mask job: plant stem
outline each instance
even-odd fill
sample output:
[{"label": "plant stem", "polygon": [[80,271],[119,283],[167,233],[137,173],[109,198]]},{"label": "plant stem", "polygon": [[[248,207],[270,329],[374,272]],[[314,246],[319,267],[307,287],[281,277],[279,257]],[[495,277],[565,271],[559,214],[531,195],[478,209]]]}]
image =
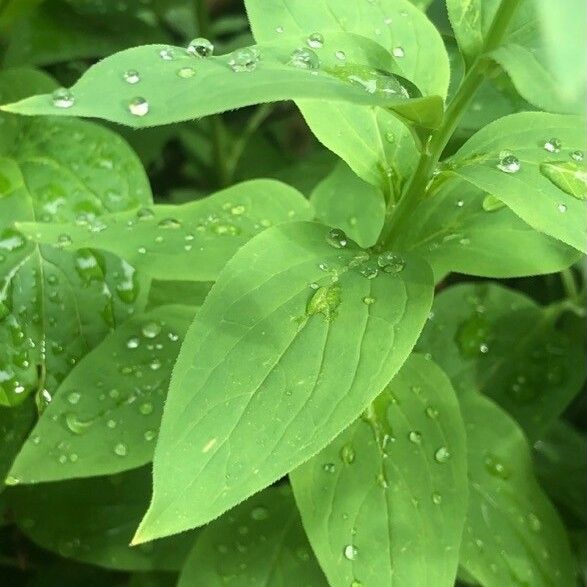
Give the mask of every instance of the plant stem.
[{"label": "plant stem", "polygon": [[399,228],[417,207],[424,194],[435,169],[446,146],[457,127],[461,117],[478,89],[489,73],[498,66],[486,58],[486,54],[498,47],[503,39],[512,18],[522,0],[503,0],[494,18],[483,50],[475,60],[463,79],[453,99],[447,109],[441,127],[431,135],[429,139],[424,145],[418,166],[413,176],[382,234],[382,241],[385,246],[397,246],[401,233]]},{"label": "plant stem", "polygon": [[561,279],[566,296],[571,299],[576,299],[580,296],[580,292],[576,282],[572,269],[568,268],[560,272]]}]

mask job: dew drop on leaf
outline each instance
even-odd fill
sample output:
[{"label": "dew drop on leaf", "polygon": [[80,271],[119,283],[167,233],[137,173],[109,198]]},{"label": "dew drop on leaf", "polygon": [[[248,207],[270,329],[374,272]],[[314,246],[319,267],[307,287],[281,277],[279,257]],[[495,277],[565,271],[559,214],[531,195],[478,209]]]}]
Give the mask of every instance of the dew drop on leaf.
[{"label": "dew drop on leaf", "polygon": [[362,298],[362,300],[365,305],[371,305],[375,303],[376,302],[376,298],[367,296]]},{"label": "dew drop on leaf", "polygon": [[180,221],[176,219],[172,218],[165,218],[158,223],[159,228],[172,229],[177,229],[181,228],[182,225]]},{"label": "dew drop on leaf", "polygon": [[117,443],[114,447],[113,452],[118,456],[125,457],[128,451],[126,444],[122,443]]},{"label": "dew drop on leaf", "polygon": [[442,502],[442,498],[441,494],[435,492],[435,493],[432,494],[432,502],[436,505],[440,505]]},{"label": "dew drop on leaf", "polygon": [[505,480],[509,478],[511,474],[509,470],[503,462],[496,456],[492,454],[487,454],[485,458],[484,463],[485,468],[490,475],[500,478]]},{"label": "dew drop on leaf", "polygon": [[320,60],[317,54],[312,49],[306,48],[296,48],[291,55],[288,64],[299,69],[315,70],[320,68]]},{"label": "dew drop on leaf", "polygon": [[350,544],[345,546],[343,550],[343,554],[346,559],[350,561],[354,561],[357,558],[358,554],[358,550],[354,545]]},{"label": "dew drop on leaf", "polygon": [[377,262],[382,271],[386,273],[396,274],[401,272],[405,267],[405,260],[399,255],[390,251],[380,254],[377,259]]},{"label": "dew drop on leaf", "polygon": [[123,79],[129,84],[133,85],[139,83],[141,78],[140,77],[139,71],[132,69],[126,71],[123,75]]},{"label": "dew drop on leaf", "polygon": [[181,67],[177,72],[177,76],[182,79],[189,79],[195,76],[196,74],[196,70],[192,67]]},{"label": "dew drop on leaf", "polygon": [[447,463],[450,458],[451,454],[447,447],[444,446],[437,449],[434,455],[435,460],[439,463],[442,464]]},{"label": "dew drop on leaf", "polygon": [[344,51],[340,50],[339,50],[335,52],[335,56],[338,60],[342,61],[346,60],[346,55]]},{"label": "dew drop on leaf", "polygon": [[52,103],[56,108],[67,109],[72,107],[75,103],[75,99],[71,91],[65,88],[59,88],[53,92],[52,97]]},{"label": "dew drop on leaf", "polygon": [[348,239],[345,233],[341,230],[336,228],[329,231],[326,237],[327,243],[331,246],[338,249],[346,247],[348,243]]},{"label": "dew drop on leaf", "polygon": [[149,103],[145,98],[141,97],[135,97],[129,102],[128,107],[130,113],[135,116],[142,117],[149,113]]},{"label": "dew drop on leaf", "polygon": [[328,473],[334,473],[336,469],[334,463],[327,463],[323,465],[323,470]]},{"label": "dew drop on leaf", "polygon": [[405,51],[401,46],[397,46],[392,49],[392,53],[395,58],[404,58],[405,56]]},{"label": "dew drop on leaf", "polygon": [[189,44],[186,50],[188,54],[201,58],[206,58],[212,56],[214,52],[214,46],[209,40],[205,38],[200,37],[192,40]]},{"label": "dew drop on leaf", "polygon": [[269,512],[267,508],[262,506],[257,506],[252,509],[250,515],[251,518],[256,521],[261,521],[265,520],[269,518]]},{"label": "dew drop on leaf", "polygon": [[244,72],[252,72],[256,69],[260,59],[260,54],[257,48],[252,47],[238,50],[232,54],[228,64],[232,71],[239,73]]},{"label": "dew drop on leaf", "polygon": [[161,332],[161,327],[158,323],[154,322],[149,322],[142,326],[142,333],[145,338],[152,339],[156,338]]},{"label": "dew drop on leaf", "polygon": [[355,459],[355,453],[354,448],[350,445],[346,445],[341,448],[340,453],[340,457],[343,463],[348,464],[352,464]]},{"label": "dew drop on leaf", "polygon": [[543,147],[547,152],[552,153],[559,153],[562,147],[562,143],[560,139],[555,138],[551,138],[546,141],[543,145]]},{"label": "dew drop on leaf", "polygon": [[162,60],[169,61],[173,60],[175,57],[174,51],[170,46],[159,51],[159,56]]},{"label": "dew drop on leaf", "polygon": [[92,426],[93,422],[92,420],[81,420],[76,414],[72,412],[67,412],[64,416],[67,428],[74,434],[79,435],[84,433]]},{"label": "dew drop on leaf", "polygon": [[582,162],[584,159],[584,154],[581,150],[577,150],[570,153],[570,155],[571,159],[576,162]]},{"label": "dew drop on leaf", "polygon": [[496,167],[501,171],[505,173],[512,174],[519,172],[521,168],[521,164],[517,157],[511,154],[504,154],[500,159]]},{"label": "dew drop on leaf", "polygon": [[422,443],[422,436],[420,432],[416,431],[413,431],[409,432],[408,437],[409,441],[413,443],[418,445]]},{"label": "dew drop on leaf", "polygon": [[318,49],[324,46],[324,38],[322,34],[318,32],[315,32],[308,36],[307,41],[308,46],[312,49]]}]

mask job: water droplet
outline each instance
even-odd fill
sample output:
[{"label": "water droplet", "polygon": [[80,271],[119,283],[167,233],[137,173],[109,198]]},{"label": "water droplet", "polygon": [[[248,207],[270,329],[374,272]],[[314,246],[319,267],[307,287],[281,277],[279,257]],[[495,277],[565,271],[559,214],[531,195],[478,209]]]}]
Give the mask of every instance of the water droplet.
[{"label": "water droplet", "polygon": [[146,441],[150,442],[155,439],[156,435],[156,431],[150,429],[146,431],[145,432],[143,436]]},{"label": "water droplet", "polygon": [[20,480],[14,476],[8,475],[4,481],[5,485],[10,486],[15,486],[19,484]]},{"label": "water droplet", "polygon": [[321,287],[315,291],[309,301],[306,308],[306,315],[309,317],[321,313],[327,320],[331,320],[335,318],[337,309],[341,301],[341,288],[335,285]]},{"label": "water droplet", "polygon": [[255,70],[260,60],[260,54],[257,48],[251,47],[247,48],[241,49],[233,53],[228,63],[229,66],[233,71],[238,73],[243,72],[251,72]]},{"label": "water droplet", "polygon": [[395,133],[391,131],[389,131],[385,133],[385,137],[386,141],[390,144],[393,144],[395,141],[396,140]]},{"label": "water droplet", "polygon": [[354,561],[357,558],[358,554],[358,550],[354,545],[350,544],[345,546],[343,550],[343,554],[346,559],[350,561]]},{"label": "water droplet", "polygon": [[363,297],[363,303],[367,305],[371,305],[375,303],[376,301],[377,300],[373,297],[365,296],[367,297]]},{"label": "water droplet", "polygon": [[405,51],[401,46],[397,46],[392,49],[392,53],[395,58],[404,58],[405,56]]},{"label": "water droplet", "polygon": [[165,218],[158,223],[159,228],[172,229],[177,229],[181,228],[182,225],[180,221],[176,219],[172,218]]},{"label": "water droplet", "polygon": [[363,267],[360,271],[360,274],[364,277],[368,279],[372,279],[376,278],[379,272],[378,268],[371,266],[365,266],[367,267]]},{"label": "water droplet", "polygon": [[173,60],[175,56],[174,51],[170,46],[159,51],[159,55],[162,60],[169,61]]},{"label": "water droplet", "polygon": [[323,465],[323,470],[328,473],[334,473],[336,469],[334,463],[327,463]]},{"label": "water droplet", "polygon": [[567,206],[564,204],[562,203],[558,205],[558,211],[561,213],[566,213],[567,211]]},{"label": "water droplet", "polygon": [[382,271],[386,273],[392,273],[394,274],[399,273],[404,270],[405,264],[405,260],[399,255],[390,251],[378,255],[377,262]]},{"label": "water droplet", "polygon": [[117,456],[121,456],[122,457],[127,455],[128,449],[125,443],[117,443],[114,447],[113,451]]},{"label": "water droplet", "polygon": [[153,413],[153,405],[149,402],[143,402],[139,407],[139,412],[143,415],[149,415]]},{"label": "water droplet", "polygon": [[483,198],[482,207],[485,211],[490,212],[495,211],[503,208],[506,206],[504,202],[495,196],[489,194]]},{"label": "water droplet", "polygon": [[422,436],[420,432],[416,431],[411,431],[408,435],[409,441],[415,444],[421,445],[422,441]]},{"label": "water droplet", "polygon": [[283,34],[285,29],[281,26],[279,26],[275,29],[278,34]]},{"label": "water droplet", "polygon": [[526,520],[530,528],[535,532],[539,532],[542,528],[542,524],[539,518],[533,513],[529,513],[526,518]]},{"label": "water droplet", "polygon": [[139,83],[141,78],[139,72],[133,69],[131,69],[126,71],[123,75],[123,79],[129,84],[133,85]]},{"label": "water droplet", "polygon": [[76,405],[79,401],[81,398],[81,394],[77,392],[71,392],[68,396],[67,398],[68,402],[72,405]]},{"label": "water droplet", "polygon": [[145,98],[141,97],[135,97],[129,102],[128,107],[130,113],[135,116],[142,117],[149,113],[149,103]]},{"label": "water droplet", "polygon": [[559,139],[555,138],[551,138],[546,141],[543,145],[543,147],[547,152],[552,153],[558,153],[560,152],[562,147],[562,143]]},{"label": "water droplet", "polygon": [[262,506],[257,506],[251,510],[250,516],[253,520],[257,521],[261,521],[265,520],[269,518],[269,512],[267,508]]},{"label": "water droplet", "polygon": [[340,50],[339,50],[335,52],[335,56],[338,60],[342,61],[346,60],[346,55],[344,51]]},{"label": "water droplet", "polygon": [[442,501],[442,497],[441,494],[437,493],[433,493],[432,496],[432,502],[436,505],[440,505]]},{"label": "water droplet", "polygon": [[570,153],[570,158],[576,162],[583,162],[584,158],[584,154],[581,150],[577,150]]},{"label": "water droplet", "polygon": [[84,433],[92,426],[93,422],[92,420],[82,420],[77,417],[77,415],[71,412],[69,412],[64,415],[66,425],[69,430],[73,433],[79,435]]},{"label": "water droplet", "polygon": [[352,464],[355,459],[355,451],[351,445],[344,445],[340,451],[340,457],[343,463],[348,464]]},{"label": "water droplet", "polygon": [[318,49],[324,46],[324,38],[322,34],[318,32],[308,35],[307,42],[308,46],[313,49]]},{"label": "water droplet", "polygon": [[541,163],[539,168],[542,175],[558,188],[567,194],[572,196],[579,200],[583,200],[587,198],[587,171],[582,167],[573,161],[567,161],[563,162],[549,162]]},{"label": "water droplet", "polygon": [[196,57],[205,58],[212,56],[214,52],[214,46],[208,39],[199,37],[201,38],[196,38],[191,41],[187,48],[187,53]]},{"label": "water droplet", "polygon": [[150,369],[154,371],[156,371],[160,369],[162,365],[161,361],[157,358],[153,358],[149,364]]},{"label": "water droplet", "polygon": [[320,68],[320,60],[317,54],[312,49],[306,48],[296,48],[291,55],[288,64],[300,69],[315,70]]},{"label": "water droplet", "polygon": [[53,92],[52,96],[52,100],[53,106],[63,109],[67,109],[72,107],[75,103],[75,99],[71,91],[65,88],[59,88]]},{"label": "water droplet", "polygon": [[464,206],[464,200],[460,199],[456,202],[456,206],[459,208],[465,207]]},{"label": "water droplet", "polygon": [[505,480],[509,478],[511,474],[509,470],[499,458],[492,454],[487,454],[484,461],[485,468],[488,473],[495,477],[497,477]]},{"label": "water droplet", "polygon": [[489,350],[489,341],[491,333],[490,324],[483,315],[475,314],[460,325],[456,333],[455,338],[458,348],[462,356],[466,358],[475,358],[481,355],[486,354]]},{"label": "water droplet", "polygon": [[341,229],[334,229],[330,230],[326,237],[327,243],[333,247],[338,249],[346,247],[348,243],[348,239],[345,233]]},{"label": "water droplet", "polygon": [[154,322],[147,322],[142,328],[142,333],[145,338],[151,339],[155,338],[159,335],[161,331],[161,327],[158,323]]},{"label": "water droplet", "polygon": [[153,210],[149,208],[141,208],[137,211],[136,215],[137,219],[142,220],[150,220],[154,218],[155,214]]},{"label": "water droplet", "polygon": [[182,79],[189,79],[195,76],[196,74],[196,70],[192,67],[181,67],[177,72],[177,76],[181,78]]},{"label": "water droplet", "polygon": [[434,419],[438,418],[439,414],[438,410],[432,406],[428,406],[425,410],[426,414],[429,418]]},{"label": "water droplet", "polygon": [[518,159],[514,155],[510,154],[506,154],[500,158],[497,168],[501,171],[505,173],[512,174],[516,173],[521,170],[521,165]]},{"label": "water droplet", "polygon": [[435,460],[439,463],[442,464],[446,463],[450,458],[451,454],[447,447],[443,446],[438,449],[437,450],[434,455]]},{"label": "water droplet", "polygon": [[71,245],[72,244],[72,240],[70,235],[63,233],[58,236],[57,243],[60,247],[66,247]]},{"label": "water droplet", "polygon": [[363,583],[357,580],[353,580],[351,583],[350,587],[363,587]]}]

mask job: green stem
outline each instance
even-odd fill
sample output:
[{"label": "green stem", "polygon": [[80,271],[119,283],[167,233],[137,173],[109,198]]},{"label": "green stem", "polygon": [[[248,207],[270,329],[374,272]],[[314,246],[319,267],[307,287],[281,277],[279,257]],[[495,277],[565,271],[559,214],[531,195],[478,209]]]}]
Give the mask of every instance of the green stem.
[{"label": "green stem", "polygon": [[576,299],[580,296],[580,292],[575,279],[572,269],[568,268],[560,272],[560,275],[564,290],[567,298]]},{"label": "green stem", "polygon": [[522,0],[503,0],[494,18],[483,50],[467,72],[447,110],[441,127],[433,133],[423,148],[418,166],[413,176],[382,234],[382,242],[389,247],[397,246],[402,233],[399,229],[408,217],[414,212],[425,193],[434,171],[447,144],[454,133],[463,114],[479,87],[493,69],[497,67],[490,60],[486,59],[486,54],[498,47],[502,41],[512,18]]}]

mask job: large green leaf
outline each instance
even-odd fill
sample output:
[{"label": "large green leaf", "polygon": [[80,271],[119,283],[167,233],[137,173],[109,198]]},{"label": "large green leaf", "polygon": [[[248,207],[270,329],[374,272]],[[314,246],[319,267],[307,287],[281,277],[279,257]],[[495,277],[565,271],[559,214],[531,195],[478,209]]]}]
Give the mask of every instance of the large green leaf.
[{"label": "large green leaf", "polygon": [[587,200],[587,176],[583,161],[583,152],[587,146],[582,119],[577,117],[542,113],[519,113],[501,119],[487,126],[471,138],[447,163],[448,171],[501,200],[521,218],[534,228],[564,242],[583,252],[587,252],[587,224],[584,220]]},{"label": "large green leaf", "polygon": [[[448,58],[442,39],[430,21],[407,0],[384,0],[380,2],[336,2],[332,0],[317,0],[310,5],[304,0],[278,0],[268,4],[262,0],[246,0],[248,14],[257,42],[271,41],[285,35],[310,35],[317,33],[325,35],[331,31],[352,32],[371,39],[386,49],[389,55],[394,55],[393,69],[416,84],[425,95],[446,96],[450,73]],[[336,153],[364,180],[377,186],[389,195],[400,195],[402,181],[416,165],[417,153],[409,131],[388,112],[380,108],[368,108],[342,103],[303,100],[297,102],[312,130],[323,144]],[[332,44],[325,42],[322,50],[332,52]]]},{"label": "large green leaf", "polygon": [[340,162],[332,173],[325,178],[313,191],[311,197],[311,202],[315,210],[317,219],[328,225],[338,227],[344,231],[361,246],[366,248],[375,245],[382,229],[385,218],[385,202],[383,194],[380,190],[362,180],[345,164]]},{"label": "large green leaf", "polygon": [[[550,44],[552,39],[547,39],[546,44],[543,38],[537,5],[540,0],[523,0],[513,15],[511,22],[500,45],[496,48],[490,48],[487,56],[497,62],[507,72],[516,88],[523,98],[541,109],[558,112],[576,111],[581,108],[582,91],[571,94],[561,88],[560,76],[552,66]],[[448,11],[455,34],[466,60],[470,64],[479,56],[487,53],[487,44],[492,23],[500,5],[510,0],[447,0]],[[575,72],[571,77],[584,80],[582,52],[576,48],[576,43],[557,37],[556,43],[577,52],[567,64]],[[573,14],[572,18],[582,23],[580,13],[574,15],[572,7],[565,6],[564,13]]]},{"label": "large green leaf", "polygon": [[206,198],[181,205],[161,205],[97,218],[96,222],[82,226],[78,223],[65,225],[53,223],[18,223],[19,230],[39,242],[59,246],[63,233],[68,235],[67,248],[81,249],[90,248],[111,252],[125,259],[142,272],[158,279],[213,281],[222,268],[238,249],[251,238],[268,227],[282,222],[312,219],[311,206],[300,193],[286,185],[272,180],[260,179],[233,186]]},{"label": "large green leaf", "polygon": [[372,586],[411,585],[422,587],[453,587],[456,575],[461,537],[467,509],[467,490],[465,431],[455,393],[446,375],[431,362],[418,355],[412,355],[385,390],[361,417],[318,454],[291,474],[295,494],[309,538],[332,587],[347,587],[353,583]]},{"label": "large green leaf", "polygon": [[466,284],[449,288],[437,296],[430,319],[419,342],[418,349],[429,353],[451,378],[457,390],[465,394],[472,387],[491,397],[515,417],[532,439],[540,438],[543,432],[557,417],[581,389],[585,376],[582,324],[574,315],[569,314],[560,319],[560,309],[556,307],[541,307],[524,295],[497,285],[474,285]]},{"label": "large green leaf", "polygon": [[43,114],[101,118],[134,127],[157,126],[201,117],[254,104],[296,98],[308,98],[347,101],[359,104],[384,106],[394,110],[398,115],[414,121],[423,126],[437,126],[442,113],[442,101],[435,97],[420,97],[417,90],[393,74],[378,70],[390,60],[382,48],[368,39],[350,34],[334,33],[328,36],[328,42],[346,55],[343,65],[333,52],[307,55],[305,61],[294,53],[306,40],[297,38],[241,49],[232,54],[219,57],[196,58],[183,48],[158,45],[147,45],[120,52],[92,66],[72,88],[65,99],[55,102],[50,95],[39,95],[2,108],[7,111],[30,115]]},{"label": "large green leaf", "polygon": [[128,547],[134,529],[139,520],[150,494],[150,482],[148,469],[140,469],[115,476],[46,484],[41,487],[25,486],[12,489],[9,496],[10,506],[14,511],[21,530],[37,544],[61,556],[113,569],[146,571],[151,569],[176,570],[181,567],[193,540],[192,535],[185,535],[137,548]]},{"label": "large green leaf", "polygon": [[10,480],[14,483],[33,483],[110,474],[141,466],[151,461],[172,369],[179,352],[181,342],[195,313],[193,308],[181,306],[162,306],[146,314],[135,316],[118,328],[82,359],[61,384],[58,393],[44,411],[12,467]]},{"label": "large green leaf", "polygon": [[461,564],[474,579],[486,587],[501,587],[505,585],[530,585],[537,587],[571,586],[575,584],[574,563],[565,529],[556,512],[534,478],[530,452],[523,434],[514,421],[488,399],[476,393],[469,393],[461,398],[461,408],[467,429],[468,463],[470,484],[469,507],[461,551]]},{"label": "large green leaf", "polygon": [[583,459],[576,456],[587,454],[587,439],[584,433],[578,430],[562,420],[554,423],[538,441],[534,443],[534,451],[536,471],[541,484],[561,510],[569,516],[578,520],[583,524],[587,524],[587,512],[585,508],[585,496],[587,489],[587,462]]},{"label": "large green leaf", "polygon": [[[487,203],[492,201],[484,192],[465,182],[453,180],[431,191],[431,197],[422,200],[414,212],[407,220],[398,237],[398,245],[414,251],[426,258],[433,268],[437,279],[452,271],[473,275],[502,278],[550,273],[567,268],[579,259],[581,255],[578,251],[530,227],[508,208],[497,202],[497,208],[487,211]],[[444,176],[439,176],[438,181],[442,183]]]},{"label": "large green leaf", "polygon": [[224,268],[187,335],[174,371],[154,461],[154,499],[135,539],[140,542],[181,531],[205,523],[277,479],[324,447],[374,399],[404,362],[416,340],[430,308],[433,287],[430,268],[415,256],[402,258],[389,252],[376,259],[339,233],[314,223],[289,223],[264,231],[240,249]]},{"label": "large green leaf", "polygon": [[269,488],[248,500],[220,518],[212,522],[199,534],[194,547],[186,561],[179,580],[178,587],[193,587],[197,585],[212,587],[228,586],[237,587],[296,587],[300,585],[316,587],[326,587],[327,583],[312,553],[303,529],[298,511],[289,486],[285,485],[277,488]]}]

